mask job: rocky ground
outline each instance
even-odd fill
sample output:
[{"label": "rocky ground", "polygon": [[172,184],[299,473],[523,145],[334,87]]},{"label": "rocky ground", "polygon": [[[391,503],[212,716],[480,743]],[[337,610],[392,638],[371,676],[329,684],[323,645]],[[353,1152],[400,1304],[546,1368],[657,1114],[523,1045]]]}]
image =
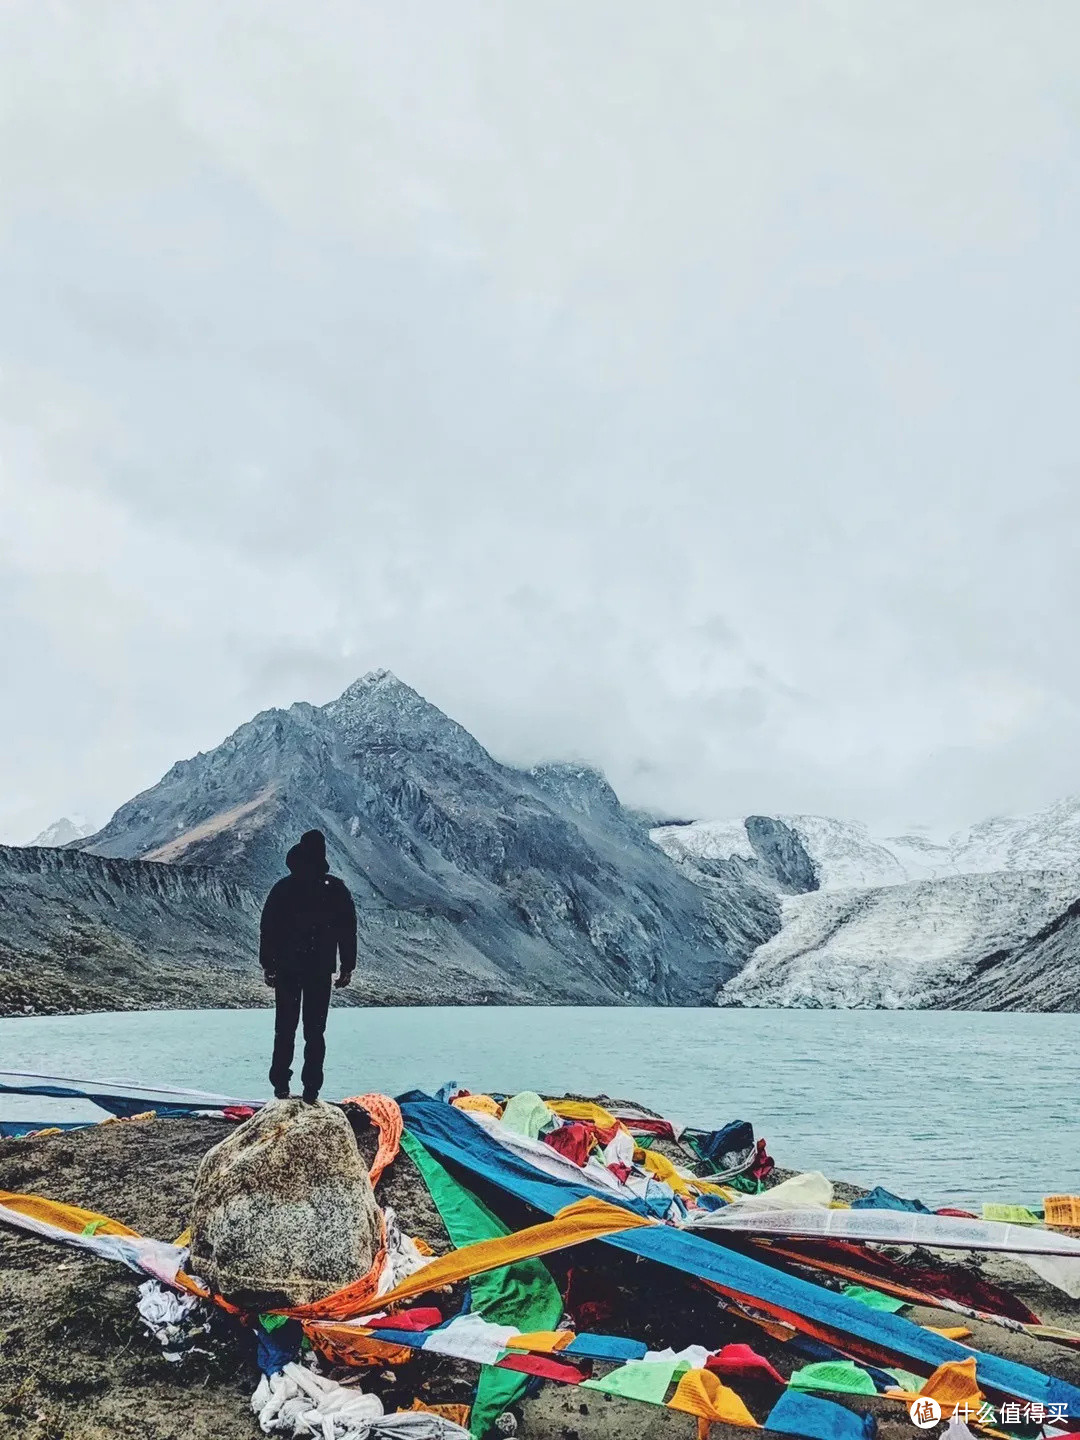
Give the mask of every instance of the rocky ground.
[{"label": "rocky ground", "polygon": [[[135,1308],[137,1277],[120,1267],[0,1226],[0,1436],[34,1440],[254,1440],[259,1432],[247,1404],[258,1378],[250,1334],[221,1316],[200,1353],[171,1365],[141,1326]],[[37,1193],[113,1215],[149,1235],[173,1240],[186,1225],[195,1169],[203,1153],[229,1131],[224,1120],[128,1121],[40,1139],[0,1141],[0,1189]],[[635,1335],[656,1348],[748,1338],[786,1374],[795,1366],[782,1345],[763,1333],[747,1336],[710,1295],[672,1272],[597,1244],[549,1260],[556,1282],[565,1284],[572,1259],[575,1293],[598,1306],[596,1329]],[[693,1438],[696,1422],[682,1414],[549,1383],[520,1407],[519,1433],[528,1440],[612,1440],[616,1436]],[[430,1401],[468,1401],[477,1372],[462,1362],[420,1354],[398,1371],[373,1371],[364,1381],[392,1410],[418,1396]],[[393,1206],[408,1231],[424,1239],[439,1254],[449,1242],[426,1189],[408,1158],[402,1154],[380,1181],[379,1200]],[[1080,1353],[972,1321],[972,1342],[1080,1383]],[[1080,1310],[1019,1266],[998,1260],[984,1272],[1021,1295],[1048,1322],[1080,1328]],[[859,1397],[855,1408],[876,1411],[884,1440],[910,1440],[912,1429],[905,1412],[893,1402]],[[944,1311],[912,1308],[911,1319],[945,1325],[956,1320]],[[739,1387],[751,1409],[762,1418],[773,1396]],[[375,1150],[371,1129],[359,1131],[358,1140],[369,1161]],[[743,1433],[716,1425],[713,1440],[735,1440]],[[499,1209],[512,1224],[527,1218],[514,1216],[500,1198]]]},{"label": "rocky ground", "polygon": [[272,997],[253,968],[246,975],[160,962],[154,969],[134,962],[130,953],[109,936],[82,937],[82,953],[93,970],[85,976],[73,963],[74,943],[69,936],[63,952],[26,954],[0,946],[0,1018],[39,1015],[69,1015],[128,1010],[207,1008],[248,1008],[272,1003]]},{"label": "rocky ground", "polygon": [[[0,1018],[158,1010],[267,1008],[275,1002],[256,961],[257,945],[253,939],[240,952],[242,964],[229,967],[199,960],[173,960],[151,948],[143,953],[103,927],[68,928],[60,944],[31,951],[16,951],[0,942]],[[534,999],[488,976],[478,977],[449,962],[440,967],[417,943],[410,952],[412,972],[406,979],[392,982],[372,959],[372,949],[363,950],[365,960],[348,989],[335,992],[335,1005],[375,1007],[387,1006],[504,1005],[534,1003]],[[397,964],[397,952],[417,939],[407,930],[380,938],[379,964],[389,956]]]}]

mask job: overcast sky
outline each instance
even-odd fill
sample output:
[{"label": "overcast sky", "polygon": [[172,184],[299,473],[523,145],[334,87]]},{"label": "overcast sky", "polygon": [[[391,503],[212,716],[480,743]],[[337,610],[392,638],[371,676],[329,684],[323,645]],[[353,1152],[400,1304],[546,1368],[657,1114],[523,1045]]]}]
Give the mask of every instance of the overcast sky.
[{"label": "overcast sky", "polygon": [[385,665],[465,724],[501,759],[586,758],[602,766],[626,801],[685,816],[804,810],[945,827],[1080,791],[1080,364],[1080,10],[1074,0],[678,0],[502,0],[79,3],[9,0],[0,17],[0,636],[3,658],[0,838],[21,842],[58,815],[80,810],[97,822],[181,757],[212,746],[261,707],[330,699],[362,671]]}]

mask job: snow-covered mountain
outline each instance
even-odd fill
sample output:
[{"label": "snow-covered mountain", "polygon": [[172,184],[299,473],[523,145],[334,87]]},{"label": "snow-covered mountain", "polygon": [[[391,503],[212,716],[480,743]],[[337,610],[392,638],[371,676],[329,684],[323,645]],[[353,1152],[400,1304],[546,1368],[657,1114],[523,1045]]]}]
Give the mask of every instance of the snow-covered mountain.
[{"label": "snow-covered mountain", "polygon": [[[790,814],[773,817],[796,834],[814,865],[819,889],[863,888],[957,875],[1003,871],[1080,870],[1080,797],[1069,797],[1031,815],[991,818],[940,839],[918,829],[899,836],[876,834],[862,823],[822,816]],[[663,826],[651,832],[653,840],[674,857],[716,859],[754,854],[748,831],[756,817],[746,820],[698,821],[690,824]]]},{"label": "snow-covered mountain", "polygon": [[1080,867],[1080,796],[1066,798],[1042,810],[1026,816],[993,818],[979,823],[952,837],[949,844],[955,869],[964,873],[1029,870],[1039,867],[1067,869]]},{"label": "snow-covered mountain", "polygon": [[[867,827],[858,823],[811,815],[784,815],[773,818],[797,836],[811,863],[814,883],[803,888],[830,889],[903,883],[914,878],[926,878],[943,872],[944,863],[931,842],[929,856],[920,856],[913,843],[882,839],[872,836]],[[754,817],[749,820],[698,821],[690,824],[662,826],[651,831],[653,840],[671,856],[697,863],[717,861],[733,857],[752,858],[755,852],[749,833]]]},{"label": "snow-covered mountain", "polygon": [[[899,836],[879,835],[856,822],[806,815],[773,816],[772,824],[786,827],[811,864],[814,882],[779,893],[783,927],[756,949],[744,969],[722,988],[720,1004],[791,1007],[1080,1009],[1080,799],[1071,797],[1029,816],[993,818],[943,838],[918,830]],[[754,835],[762,817],[704,822],[655,828],[651,837],[689,874],[745,862],[755,854]]]},{"label": "snow-covered mountain", "polygon": [[63,847],[74,841],[86,838],[94,832],[95,827],[83,817],[77,815],[70,818],[65,816],[55,821],[40,832],[28,845],[36,847]]},{"label": "snow-covered mountain", "polygon": [[3,859],[6,936],[0,947],[0,1010],[45,1004],[34,977],[47,976],[46,992],[97,1006],[120,983],[151,995],[157,966],[172,976],[179,954],[194,956],[212,977],[223,942],[239,966],[224,1003],[242,1002],[253,983],[255,914],[292,841],[307,827],[326,832],[331,863],[358,896],[367,1003],[573,1003],[1080,1010],[1080,799],[1064,800],[1032,816],[991,819],[945,838],[917,829],[901,836],[880,834],[852,821],[800,814],[656,826],[624,808],[602,775],[587,765],[554,763],[523,771],[497,762],[471,734],[387,671],[363,677],[327,706],[299,704],[258,714],[211,751],[179,762],[151,789],[131,799],[93,836],[63,820]]}]

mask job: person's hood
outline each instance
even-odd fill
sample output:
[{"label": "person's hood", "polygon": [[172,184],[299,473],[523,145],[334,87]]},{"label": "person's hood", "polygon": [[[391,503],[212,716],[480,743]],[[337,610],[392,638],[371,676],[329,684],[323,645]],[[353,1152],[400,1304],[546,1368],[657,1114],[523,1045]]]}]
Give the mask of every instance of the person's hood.
[{"label": "person's hood", "polygon": [[286,866],[293,875],[302,876],[312,876],[325,875],[329,869],[326,854],[325,836],[321,831],[311,830],[303,834],[299,842],[288,851],[286,858]]}]

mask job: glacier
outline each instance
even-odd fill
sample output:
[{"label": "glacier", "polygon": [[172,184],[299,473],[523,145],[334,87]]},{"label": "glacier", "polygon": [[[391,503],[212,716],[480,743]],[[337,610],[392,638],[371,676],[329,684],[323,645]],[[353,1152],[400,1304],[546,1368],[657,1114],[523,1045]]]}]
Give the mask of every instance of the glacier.
[{"label": "glacier", "polygon": [[946,877],[877,888],[823,891],[782,900],[783,929],[757,949],[741,972],[723,988],[721,1003],[730,1006],[774,1006],[786,1008],[929,1008],[952,1005],[953,994],[971,978],[982,959],[1045,927],[1080,895],[1078,878],[1057,872],[995,873]]},{"label": "glacier", "polygon": [[[844,1008],[1080,1009],[1080,800],[1072,796],[1031,815],[991,818],[942,838],[920,829],[899,836],[876,834],[862,823],[816,815],[773,816],[795,836],[813,867],[815,884],[785,890],[773,883],[781,918],[780,932],[761,941],[739,973],[722,985],[718,1003],[724,1006]],[[651,838],[689,875],[747,862],[755,855],[753,833],[761,817],[657,826]]]}]

